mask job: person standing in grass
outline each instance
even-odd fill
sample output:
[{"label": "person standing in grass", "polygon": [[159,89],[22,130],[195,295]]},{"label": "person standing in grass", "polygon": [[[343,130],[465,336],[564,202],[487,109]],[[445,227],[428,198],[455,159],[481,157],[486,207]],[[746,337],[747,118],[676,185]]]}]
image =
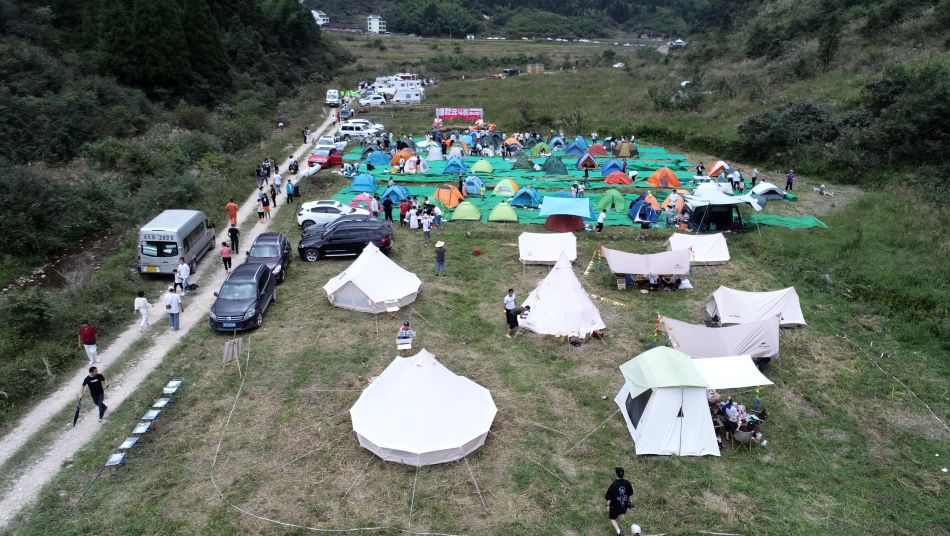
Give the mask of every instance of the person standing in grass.
[{"label": "person standing in grass", "polygon": [[597,232],[601,232],[603,229],[605,220],[607,216],[607,209],[603,209],[602,213],[598,216],[597,223]]},{"label": "person standing in grass", "polygon": [[796,176],[793,170],[789,170],[791,171],[786,175],[786,184],[785,191],[793,191],[794,180]]},{"label": "person standing in grass", "polygon": [[399,206],[400,212],[400,226],[404,226],[407,224],[406,217],[410,207],[410,204],[408,198],[402,200]]},{"label": "person standing in grass", "polygon": [[632,484],[623,478],[625,473],[623,467],[616,467],[615,472],[617,477],[615,481],[611,483],[605,495],[609,513],[609,518],[618,536],[625,536],[618,523],[619,516],[625,514],[628,508],[634,507],[631,499],[633,492]]},{"label": "person standing in grass", "polygon": [[511,310],[517,306],[517,297],[513,289],[509,288],[508,293],[503,299],[503,303],[505,312],[506,324],[510,327],[512,323],[511,314]]},{"label": "person standing in grass", "polygon": [[134,306],[133,313],[138,312],[142,315],[142,320],[140,326],[140,332],[144,331],[144,327],[148,325],[149,313],[149,308],[154,305],[149,303],[145,297],[145,292],[141,290],[137,292],[137,297],[134,301]]},{"label": "person standing in grass", "polygon": [[99,373],[97,367],[93,366],[88,369],[89,374],[84,380],[82,384],[79,400],[80,404],[87,385],[89,388],[90,394],[94,403],[99,409],[99,422],[102,423],[104,415],[108,407],[104,403],[104,389],[109,387],[109,383],[102,374]]},{"label": "person standing in grass", "polygon": [[752,172],[751,181],[751,186],[754,188],[758,179],[758,169],[754,168]]},{"label": "person standing in grass", "polygon": [[445,257],[446,249],[444,241],[439,241],[435,244],[436,264],[436,276],[438,277],[440,273],[444,277],[446,276],[445,271]]},{"label": "person standing in grass", "polygon": [[423,231],[424,239],[424,245],[428,246],[431,245],[431,225],[432,219],[427,215],[423,215],[421,219],[421,226]]},{"label": "person standing in grass", "polygon": [[226,272],[229,272],[231,267],[232,261],[232,251],[227,242],[222,242],[222,247],[220,251],[224,267]]},{"label": "person standing in grass", "polygon": [[382,201],[382,206],[385,220],[392,221],[393,219],[392,210],[393,212],[393,203],[390,197],[388,196]]}]

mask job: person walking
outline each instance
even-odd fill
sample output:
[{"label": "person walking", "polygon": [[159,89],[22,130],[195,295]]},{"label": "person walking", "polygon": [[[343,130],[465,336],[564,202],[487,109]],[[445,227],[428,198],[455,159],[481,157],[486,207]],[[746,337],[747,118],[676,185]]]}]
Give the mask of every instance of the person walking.
[{"label": "person walking", "polygon": [[424,245],[428,246],[431,245],[431,224],[432,220],[428,215],[423,215],[421,219],[421,226],[423,231],[424,239]]},{"label": "person walking", "polygon": [[305,127],[302,131],[303,139],[303,143],[308,143],[309,139],[310,131],[308,127]]},{"label": "person walking", "polygon": [[178,331],[180,326],[179,321],[180,313],[184,310],[181,297],[175,293],[175,287],[173,286],[168,288],[168,293],[164,298],[165,308],[169,315],[171,326],[173,330]]},{"label": "person walking", "polygon": [[182,280],[183,295],[187,294],[190,283],[189,281],[191,273],[191,268],[185,261],[184,257],[180,257],[178,268],[179,274]]},{"label": "person walking", "polygon": [[400,226],[404,226],[407,224],[406,220],[406,216],[409,210],[410,204],[407,198],[401,201],[399,206],[400,212]]},{"label": "person walking", "polygon": [[446,276],[445,269],[445,257],[446,249],[444,241],[439,241],[435,243],[436,266],[436,274],[437,278],[440,274],[444,277]]},{"label": "person walking", "polygon": [[232,264],[232,251],[227,242],[222,242],[222,247],[220,251],[224,267],[226,272],[229,272]]},{"label": "person walking", "polygon": [[752,172],[751,180],[751,184],[753,188],[755,186],[758,179],[758,169],[754,168]]},{"label": "person walking", "polygon": [[286,198],[288,204],[292,203],[294,198],[294,191],[295,187],[291,180],[288,179],[286,186]]},{"label": "person walking", "polygon": [[631,500],[633,493],[633,489],[631,483],[623,478],[625,473],[623,467],[616,467],[615,471],[617,478],[610,485],[605,495],[609,514],[609,518],[618,536],[624,536],[623,532],[619,526],[618,521],[619,516],[625,514],[628,508],[632,508],[634,506]]},{"label": "person walking", "polygon": [[232,225],[236,224],[237,220],[237,214],[239,207],[232,198],[229,203],[225,205],[224,210],[229,214],[229,220]]},{"label": "person walking", "polygon": [[140,326],[140,332],[144,331],[145,326],[149,325],[149,308],[154,306],[145,298],[145,292],[141,290],[137,292],[137,297],[134,301],[133,315],[136,311],[141,314],[142,320]]},{"label": "person walking", "polygon": [[793,170],[789,170],[791,171],[786,175],[786,184],[785,191],[793,191],[794,181],[796,177]]},{"label": "person walking", "polygon": [[509,330],[512,322],[510,311],[517,306],[517,297],[513,289],[509,288],[508,293],[503,299],[504,308],[505,312],[506,323],[509,327]]},{"label": "person walking", "polygon": [[97,331],[95,327],[91,325],[87,319],[82,319],[78,335],[78,340],[80,347],[84,349],[89,360],[89,364],[100,362],[97,346]]},{"label": "person walking", "polygon": [[236,254],[239,250],[239,242],[240,232],[235,223],[230,225],[232,226],[228,230],[228,234],[231,242],[231,246],[232,252]]},{"label": "person walking", "polygon": [[510,310],[508,317],[508,331],[506,334],[506,338],[513,338],[518,334],[519,323],[518,319],[523,315],[530,312],[530,306],[516,306]]},{"label": "person walking", "polygon": [[264,210],[263,197],[259,197],[257,202],[258,208],[257,206],[257,210],[259,218],[259,221],[264,219]]},{"label": "person walking", "polygon": [[392,213],[393,209],[393,203],[390,197],[387,196],[382,202],[382,206],[385,220],[392,221],[393,217]]},{"label": "person walking", "polygon": [[99,422],[102,423],[104,415],[108,408],[104,403],[104,389],[109,387],[109,383],[103,375],[99,373],[97,367],[93,366],[88,369],[89,374],[84,379],[81,388],[79,399],[79,403],[81,403],[87,385],[93,402],[99,409]]},{"label": "person walking", "polygon": [[603,209],[602,213],[598,216],[597,223],[597,229],[596,227],[597,232],[601,232],[603,229],[605,220],[607,216],[607,209]]},{"label": "person walking", "polygon": [[261,203],[263,210],[264,215],[263,216],[264,219],[270,219],[270,200],[265,192],[261,197]]}]

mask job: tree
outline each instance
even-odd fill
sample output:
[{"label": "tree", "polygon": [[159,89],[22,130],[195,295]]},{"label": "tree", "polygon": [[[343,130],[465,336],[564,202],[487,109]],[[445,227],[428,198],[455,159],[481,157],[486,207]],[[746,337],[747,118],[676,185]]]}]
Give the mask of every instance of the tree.
[{"label": "tree", "polygon": [[189,62],[195,72],[217,88],[227,88],[231,85],[230,62],[222,41],[222,33],[220,27],[214,18],[206,0],[183,0],[183,12],[182,27],[187,41]]},{"label": "tree", "polygon": [[126,58],[134,67],[132,71],[132,81],[146,89],[173,88],[190,79],[192,69],[187,46],[187,41],[182,26],[182,12],[177,0],[135,0],[134,4],[132,25],[133,37],[132,46],[126,52]]}]

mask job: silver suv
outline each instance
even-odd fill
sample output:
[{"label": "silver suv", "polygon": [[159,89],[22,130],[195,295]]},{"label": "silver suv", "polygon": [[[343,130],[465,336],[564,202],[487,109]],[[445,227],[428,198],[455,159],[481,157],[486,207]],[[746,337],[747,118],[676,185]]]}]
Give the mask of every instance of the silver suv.
[{"label": "silver suv", "polygon": [[379,130],[365,125],[355,124],[343,124],[340,128],[340,135],[342,139],[347,141],[353,138],[365,138],[371,136],[377,136],[380,134]]}]

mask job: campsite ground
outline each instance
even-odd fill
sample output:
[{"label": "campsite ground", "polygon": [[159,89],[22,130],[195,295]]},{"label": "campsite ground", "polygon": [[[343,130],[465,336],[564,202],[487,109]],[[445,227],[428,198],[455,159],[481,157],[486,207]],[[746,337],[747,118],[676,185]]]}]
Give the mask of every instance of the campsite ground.
[{"label": "campsite ground", "polygon": [[[625,517],[653,533],[694,534],[700,530],[744,534],[948,534],[947,428],[929,413],[925,403],[942,419],[949,413],[946,357],[909,335],[915,325],[894,323],[894,310],[905,302],[866,300],[865,280],[884,288],[907,282],[895,274],[893,257],[918,242],[894,234],[886,193],[863,194],[851,187],[833,185],[835,209],[808,188],[798,186],[799,203],[770,203],[768,213],[817,215],[832,228],[797,231],[768,227],[728,238],[733,261],[720,267],[697,267],[690,277],[695,290],[647,294],[617,290],[612,278],[598,267],[583,276],[598,244],[642,254],[662,250],[668,232],[609,226],[602,234],[579,233],[576,273],[588,291],[630,307],[596,301],[608,326],[609,338],[574,348],[531,334],[505,340],[500,299],[509,286],[523,296],[549,271],[544,267],[523,267],[518,260],[517,237],[526,227],[519,225],[450,223],[433,237],[448,243],[448,278],[434,278],[434,254],[418,233],[399,227],[392,259],[424,279],[419,299],[400,313],[420,334],[415,347],[428,349],[450,369],[490,388],[500,411],[485,446],[460,462],[419,469],[383,462],[358,445],[346,413],[370,377],[378,375],[395,355],[392,338],[398,322],[329,306],[321,285],[348,265],[347,261],[302,262],[297,258],[263,329],[250,333],[246,383],[219,359],[225,337],[200,325],[187,334],[134,396],[109,418],[90,445],[66,463],[35,506],[23,514],[13,533],[273,533],[287,530],[253,516],[317,528],[394,527],[377,533],[394,534],[399,530],[461,534],[607,534],[608,527],[602,497],[615,465],[623,465],[636,489],[637,508]],[[781,333],[782,353],[765,374],[777,385],[762,390],[762,402],[771,414],[764,431],[771,444],[714,458],[639,457],[612,399],[623,382],[616,366],[666,338],[654,334],[656,312],[697,323],[703,319],[702,302],[719,284],[747,290],[770,290],[795,285],[810,326]],[[171,375],[186,378],[186,389],[118,478],[100,478],[75,506],[108,455]],[[518,96],[532,85],[530,76],[507,80],[447,81],[433,91],[429,101],[462,106],[484,104],[490,118],[518,118],[517,106],[490,99],[501,89]],[[569,115],[575,92],[592,91],[572,73],[544,78],[535,107]],[[373,111],[394,132],[420,132],[431,120],[431,107]],[[349,182],[323,172],[308,184],[306,200],[329,197]],[[291,211],[281,211],[270,225],[295,237]],[[631,104],[604,99],[588,108],[608,115]],[[618,70],[601,69],[597,79],[629,76]],[[712,162],[717,156],[687,153],[690,159]],[[924,211],[913,206],[900,209],[918,218]],[[742,392],[737,399],[750,405],[755,394]],[[780,178],[781,170],[762,170],[767,178]],[[801,186],[817,180],[802,176]]]}]

